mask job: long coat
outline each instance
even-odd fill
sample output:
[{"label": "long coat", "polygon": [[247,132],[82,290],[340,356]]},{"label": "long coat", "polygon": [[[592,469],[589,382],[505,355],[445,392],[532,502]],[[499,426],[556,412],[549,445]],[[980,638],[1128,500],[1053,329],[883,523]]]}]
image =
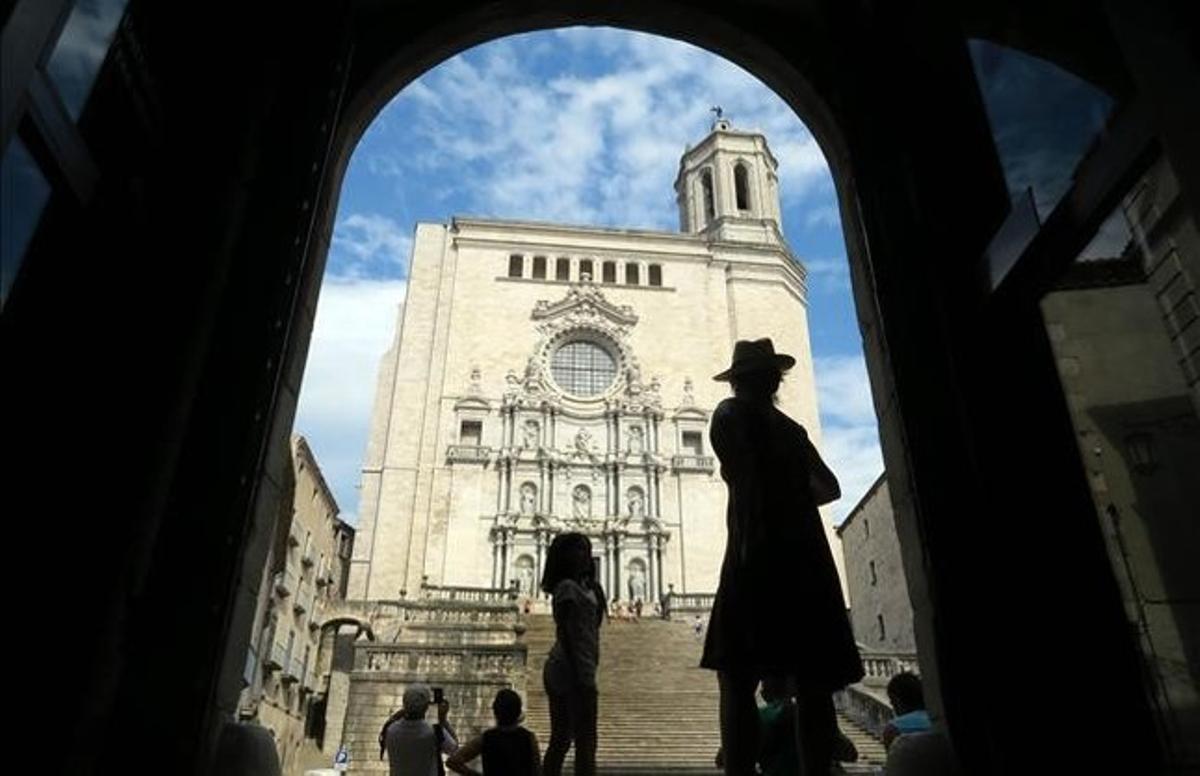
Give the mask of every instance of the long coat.
[{"label": "long coat", "polygon": [[801,692],[833,691],[861,679],[864,672],[852,634],[835,565],[814,496],[812,476],[816,470],[829,474],[803,427],[771,405],[734,398],[724,400],[714,411],[710,435],[728,490],[726,551],[701,663],[702,667],[757,675],[784,674],[795,676]]}]

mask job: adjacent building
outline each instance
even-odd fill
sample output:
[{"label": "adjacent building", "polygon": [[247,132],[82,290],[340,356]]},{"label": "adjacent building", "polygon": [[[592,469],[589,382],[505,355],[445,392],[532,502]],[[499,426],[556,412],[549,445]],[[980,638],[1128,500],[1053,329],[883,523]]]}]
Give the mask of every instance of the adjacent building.
[{"label": "adjacent building", "polygon": [[238,715],[270,729],[275,737],[285,774],[296,771],[320,749],[329,674],[318,670],[323,611],[344,600],[355,530],[340,519],[338,506],[304,437],[292,435],[290,468],[285,475],[286,488],[271,550],[263,574],[254,632],[246,663],[245,684]]},{"label": "adjacent building", "polygon": [[837,529],[844,559],[852,625],[856,640],[865,652],[879,652],[915,654],[913,615],[888,486],[886,473],[882,473]]}]

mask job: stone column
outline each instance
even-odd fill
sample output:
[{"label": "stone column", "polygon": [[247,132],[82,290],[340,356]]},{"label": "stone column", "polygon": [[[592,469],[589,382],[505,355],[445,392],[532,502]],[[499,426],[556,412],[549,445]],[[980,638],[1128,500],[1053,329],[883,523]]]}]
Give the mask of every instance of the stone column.
[{"label": "stone column", "polygon": [[492,554],[492,561],[493,563],[491,581],[491,587],[495,588],[499,586],[499,581],[500,577],[499,570],[500,548],[497,538],[497,529],[493,528],[491,532]]},{"label": "stone column", "polygon": [[536,513],[540,514],[544,514],[548,511],[546,489],[547,491],[547,463],[544,459],[539,461],[538,466],[539,481],[538,486],[538,495]]},{"label": "stone column", "polygon": [[646,582],[647,590],[647,597],[649,601],[653,601],[657,600],[656,589],[657,565],[655,558],[655,550],[656,536],[650,533],[647,538],[647,578]]},{"label": "stone column", "polygon": [[623,533],[617,532],[613,535],[614,542],[613,553],[612,588],[613,594],[613,600],[621,600],[621,546],[623,542]]},{"label": "stone column", "polygon": [[614,551],[613,542],[614,536],[610,533],[606,532],[603,536],[605,545],[605,568],[604,572],[605,582],[605,586],[609,593],[610,600],[613,595],[613,561]]},{"label": "stone column", "polygon": [[509,532],[507,528],[501,528],[501,566],[499,579],[500,583],[498,587],[506,589],[508,585],[507,581],[509,538]]},{"label": "stone column", "polygon": [[663,562],[662,546],[663,542],[663,537],[659,534],[655,534],[655,554],[657,561],[657,566],[659,571],[658,590],[657,594],[660,599],[664,595],[662,574]]},{"label": "stone column", "polygon": [[555,478],[555,468],[553,460],[545,463],[547,473],[546,482],[546,494],[544,500],[546,513],[553,516],[555,507],[554,502]]},{"label": "stone column", "polygon": [[536,561],[534,587],[534,598],[540,598],[543,594],[540,588],[540,581],[542,577],[544,569],[544,560],[546,540],[546,533],[540,529],[535,533],[536,553]]}]

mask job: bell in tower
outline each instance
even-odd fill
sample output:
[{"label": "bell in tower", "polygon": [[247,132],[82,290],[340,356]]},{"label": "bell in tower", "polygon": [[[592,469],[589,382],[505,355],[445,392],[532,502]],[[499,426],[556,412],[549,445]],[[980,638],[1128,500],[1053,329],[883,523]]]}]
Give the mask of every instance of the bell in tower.
[{"label": "bell in tower", "polygon": [[675,184],[679,207],[681,232],[707,235],[714,240],[782,245],[777,169],[778,165],[762,133],[735,129],[720,108],[713,108],[716,115],[709,134],[697,145],[684,151]]}]

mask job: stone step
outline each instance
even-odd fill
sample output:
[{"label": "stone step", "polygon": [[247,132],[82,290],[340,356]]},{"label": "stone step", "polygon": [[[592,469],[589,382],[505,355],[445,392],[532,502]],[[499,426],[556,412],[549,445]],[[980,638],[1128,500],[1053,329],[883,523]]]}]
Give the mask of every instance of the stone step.
[{"label": "stone step", "polygon": [[[606,622],[601,629],[601,660],[597,676],[600,707],[598,726],[598,760],[602,773],[620,774],[657,773],[715,773],[711,766],[719,741],[716,680],[712,672],[698,668],[703,643],[687,622],[645,620],[637,622]],[[542,666],[555,638],[553,619],[547,615],[528,617],[523,641],[527,646],[526,725],[538,735],[544,746],[549,734],[548,703],[540,682]],[[860,752],[860,763],[865,769],[884,760],[882,745],[867,732],[839,714],[839,726]]]}]

